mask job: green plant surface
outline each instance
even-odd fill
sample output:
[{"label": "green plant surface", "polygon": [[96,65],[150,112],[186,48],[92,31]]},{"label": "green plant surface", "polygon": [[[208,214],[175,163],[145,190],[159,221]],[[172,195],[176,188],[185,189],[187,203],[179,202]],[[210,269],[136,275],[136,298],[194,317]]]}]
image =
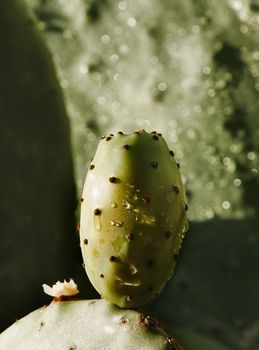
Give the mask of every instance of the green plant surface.
[{"label": "green plant surface", "polygon": [[161,350],[166,349],[181,350],[180,346],[158,326],[158,322],[150,317],[135,311],[121,309],[104,300],[81,300],[79,301],[64,301],[58,302],[54,301],[49,305],[33,312],[24,318],[15,323],[0,335],[0,346],[1,350],[50,350],[56,349],[57,350],[97,350],[101,349],[110,350],[120,349],[125,350],[139,349],[144,350]]},{"label": "green plant surface", "polygon": [[80,261],[78,245],[75,229],[75,220],[74,215],[76,199],[70,143],[70,128],[62,94],[51,57],[33,14],[23,0],[1,0],[0,5],[0,136],[1,143],[0,152],[1,163],[0,180],[1,199],[0,204],[0,282],[1,286],[0,315],[0,329],[4,328],[23,315],[46,302],[39,286],[44,282],[54,282],[58,279],[74,275],[76,258]]}]

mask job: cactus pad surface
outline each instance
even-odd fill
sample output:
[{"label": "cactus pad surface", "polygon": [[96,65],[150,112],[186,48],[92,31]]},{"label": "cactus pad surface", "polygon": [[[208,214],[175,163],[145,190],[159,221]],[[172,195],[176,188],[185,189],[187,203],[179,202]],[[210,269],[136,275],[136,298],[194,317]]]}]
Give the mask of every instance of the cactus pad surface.
[{"label": "cactus pad surface", "polygon": [[82,300],[78,301],[69,301],[53,302],[46,307],[41,308],[31,313],[27,316],[15,323],[0,335],[0,350],[98,350],[102,349],[111,350],[117,349],[124,350],[140,349],[145,350],[158,350],[167,349],[180,350],[182,349],[173,338],[167,335],[163,330],[158,327],[158,322],[150,317],[132,310],[123,310],[112,304],[104,300]]}]

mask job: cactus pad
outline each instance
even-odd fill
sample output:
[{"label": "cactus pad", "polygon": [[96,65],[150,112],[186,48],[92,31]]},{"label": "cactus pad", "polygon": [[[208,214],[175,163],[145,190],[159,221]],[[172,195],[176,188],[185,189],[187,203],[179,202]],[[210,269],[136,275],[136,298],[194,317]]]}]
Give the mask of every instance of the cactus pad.
[{"label": "cactus pad", "polygon": [[182,349],[173,338],[167,335],[163,330],[158,327],[158,322],[150,317],[135,311],[129,310],[123,310],[115,306],[104,300],[82,300],[80,301],[65,301],[57,302],[53,301],[49,306],[38,309],[15,323],[0,335],[0,348],[3,350],[53,350],[97,350],[101,349],[112,350],[116,349],[125,350],[139,349],[146,350],[160,350],[165,349],[180,350]]}]

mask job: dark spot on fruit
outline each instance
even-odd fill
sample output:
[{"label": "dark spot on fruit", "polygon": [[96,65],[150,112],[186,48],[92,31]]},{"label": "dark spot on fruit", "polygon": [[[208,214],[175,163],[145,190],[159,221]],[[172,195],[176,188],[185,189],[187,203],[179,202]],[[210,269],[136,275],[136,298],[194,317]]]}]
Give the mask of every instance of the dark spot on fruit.
[{"label": "dark spot on fruit", "polygon": [[90,304],[92,305],[96,303],[96,300],[90,300]]},{"label": "dark spot on fruit", "polygon": [[158,136],[157,135],[153,135],[153,137],[151,137],[155,140],[159,140]]},{"label": "dark spot on fruit", "polygon": [[153,260],[148,260],[147,263],[147,267],[152,267],[154,264]]},{"label": "dark spot on fruit", "polygon": [[118,134],[122,135],[125,134],[121,131],[119,131]]},{"label": "dark spot on fruit", "polygon": [[118,183],[119,181],[119,179],[113,176],[114,177],[110,177],[109,180],[111,183]]},{"label": "dark spot on fruit", "polygon": [[69,350],[76,350],[76,348],[74,347],[70,347]]},{"label": "dark spot on fruit", "polygon": [[126,237],[129,241],[133,240],[134,236],[133,238],[133,234],[130,233],[126,235]]},{"label": "dark spot on fruit", "polygon": [[86,245],[88,244],[88,239],[84,239],[83,243]]},{"label": "dark spot on fruit", "polygon": [[100,274],[100,278],[104,278],[104,275],[102,274]]},{"label": "dark spot on fruit", "polygon": [[162,136],[162,133],[158,133],[158,136]]},{"label": "dark spot on fruit", "polygon": [[121,323],[124,324],[128,323],[130,321],[124,316],[122,316],[120,320]]},{"label": "dark spot on fruit", "polygon": [[150,197],[146,196],[145,195],[144,199],[143,199],[145,204],[149,204],[151,200]]},{"label": "dark spot on fruit", "polygon": [[122,147],[126,150],[130,149],[129,148],[129,145],[127,144],[126,144]]},{"label": "dark spot on fruit", "polygon": [[40,323],[40,328],[42,328],[45,324],[42,320]]},{"label": "dark spot on fruit", "polygon": [[93,170],[95,167],[96,166],[92,164],[91,166],[90,164],[90,170]]},{"label": "dark spot on fruit", "polygon": [[113,137],[108,136],[107,138],[106,136],[106,141],[112,140],[110,139]]},{"label": "dark spot on fruit", "polygon": [[110,136],[113,137],[115,135],[111,133]]},{"label": "dark spot on fruit", "polygon": [[175,155],[173,151],[171,150],[170,149],[169,153],[172,157],[173,156]]},{"label": "dark spot on fruit", "polygon": [[98,216],[101,215],[101,210],[98,208],[97,207],[94,211],[94,215]]},{"label": "dark spot on fruit", "polygon": [[188,211],[188,206],[185,202],[184,210],[185,208],[185,211]]},{"label": "dark spot on fruit", "polygon": [[179,169],[180,169],[180,165],[181,164],[177,163],[176,164],[178,168]]},{"label": "dark spot on fruit", "polygon": [[153,290],[153,286],[150,286],[148,289],[149,292],[152,292]]},{"label": "dark spot on fruit", "polygon": [[167,239],[171,237],[171,232],[169,230],[165,232],[165,238]]},{"label": "dark spot on fruit", "polygon": [[159,322],[154,318],[152,318],[152,317],[148,315],[148,316],[143,315],[145,314],[141,314],[140,317],[140,319],[139,323],[143,326],[149,328],[155,328],[159,326]]},{"label": "dark spot on fruit", "polygon": [[84,200],[84,198],[81,198],[80,201],[83,202]]},{"label": "dark spot on fruit", "polygon": [[112,262],[114,262],[118,260],[115,256],[110,256],[109,260]]},{"label": "dark spot on fruit", "polygon": [[151,162],[151,166],[154,168],[158,168],[158,163],[154,161],[155,162]]},{"label": "dark spot on fruit", "polygon": [[156,131],[152,131],[151,134],[157,134],[157,132]]},{"label": "dark spot on fruit", "polygon": [[132,301],[132,297],[128,295],[126,298],[126,299],[128,302]]},{"label": "dark spot on fruit", "polygon": [[175,193],[178,194],[180,191],[178,186],[174,185],[173,188],[172,188]]},{"label": "dark spot on fruit", "polygon": [[99,139],[103,139],[107,137],[106,136],[103,136]]}]

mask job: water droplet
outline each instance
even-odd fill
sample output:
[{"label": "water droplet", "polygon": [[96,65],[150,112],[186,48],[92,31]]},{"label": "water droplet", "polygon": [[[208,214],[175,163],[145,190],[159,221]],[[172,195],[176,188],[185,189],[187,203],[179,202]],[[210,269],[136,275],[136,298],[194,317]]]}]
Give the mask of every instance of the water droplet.
[{"label": "water droplet", "polygon": [[127,8],[127,2],[126,1],[123,1],[119,2],[118,6],[120,10],[126,10]]},{"label": "water droplet", "polygon": [[194,34],[198,34],[200,31],[200,26],[196,24],[192,26],[192,31]]},{"label": "water droplet", "polygon": [[189,225],[188,221],[186,221],[183,228],[183,232],[186,233],[189,229]]},{"label": "water droplet", "polygon": [[94,257],[99,257],[100,255],[99,251],[96,249],[94,249],[93,252]]},{"label": "water droplet", "polygon": [[254,160],[256,158],[256,154],[253,152],[248,152],[247,154],[247,158],[250,160]]},{"label": "water droplet", "polygon": [[133,27],[135,27],[137,22],[136,23],[136,19],[133,17],[129,17],[127,22],[128,24],[128,26]]},{"label": "water droplet", "polygon": [[131,282],[123,281],[122,283],[123,285],[128,286],[136,287],[141,285],[141,281],[137,280]]},{"label": "water droplet", "polygon": [[133,275],[137,273],[138,271],[136,267],[132,264],[130,264],[129,267],[130,273]]},{"label": "water droplet", "polygon": [[131,208],[131,204],[127,201],[123,201],[123,205],[122,203],[123,207],[127,210],[130,210]]},{"label": "water droplet", "polygon": [[99,215],[94,215],[94,226],[95,230],[100,231],[101,229],[101,219]]},{"label": "water droplet", "polygon": [[118,221],[112,220],[110,222],[111,226],[120,227],[124,226],[123,225],[123,222],[122,221]]},{"label": "water droplet", "polygon": [[167,88],[167,84],[164,82],[160,82],[158,85],[158,89],[162,92],[164,92]]},{"label": "water droplet", "polygon": [[108,44],[110,41],[110,36],[106,34],[104,34],[103,36],[102,34],[101,40],[104,44]]},{"label": "water droplet", "polygon": [[142,214],[142,223],[148,224],[149,225],[153,225],[155,222],[155,217],[150,215],[144,214]]},{"label": "water droplet", "polygon": [[239,187],[240,186],[242,182],[239,178],[235,178],[233,181],[234,186]]},{"label": "water droplet", "polygon": [[118,236],[115,240],[111,241],[113,242],[111,243],[115,251],[118,252],[122,249],[123,245],[126,243],[124,237],[120,236]]},{"label": "water droplet", "polygon": [[110,208],[116,208],[117,206],[118,205],[114,202],[112,202],[110,206],[112,207]]},{"label": "water droplet", "polygon": [[208,66],[204,66],[202,70],[202,71],[205,75],[209,75],[211,72],[211,68]]},{"label": "water droplet", "polygon": [[223,201],[222,206],[222,208],[226,210],[230,208],[231,205],[229,201]]}]

